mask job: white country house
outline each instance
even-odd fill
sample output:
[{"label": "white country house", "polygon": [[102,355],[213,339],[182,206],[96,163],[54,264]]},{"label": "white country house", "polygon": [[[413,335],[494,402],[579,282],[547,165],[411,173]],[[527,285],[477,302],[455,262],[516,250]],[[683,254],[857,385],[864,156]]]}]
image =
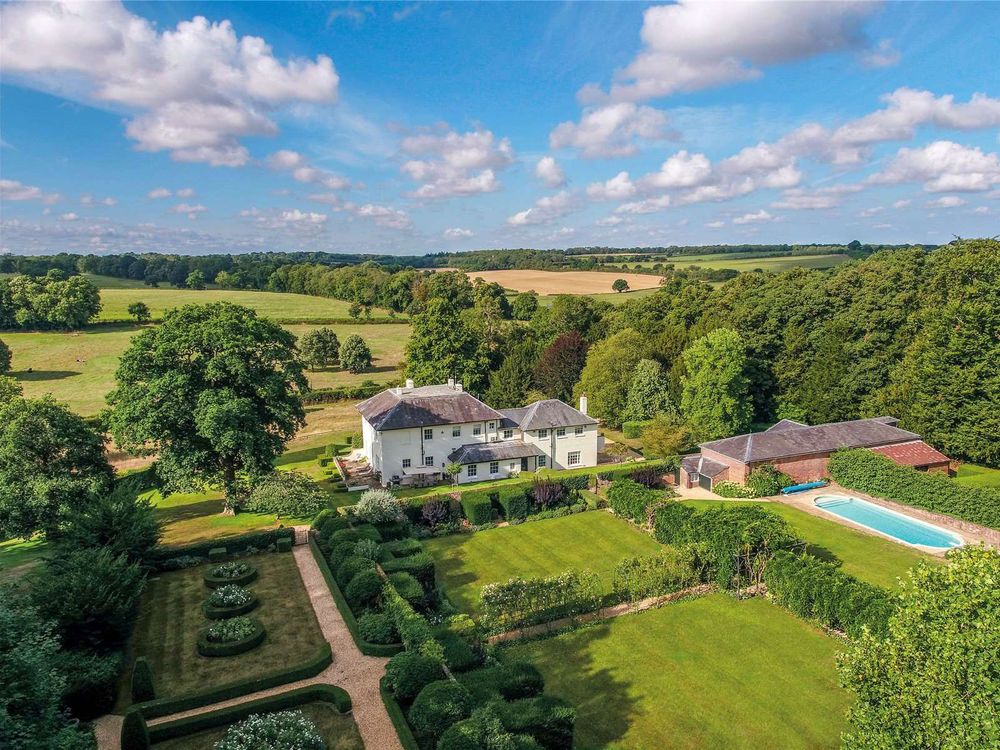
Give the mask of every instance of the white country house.
[{"label": "white country house", "polygon": [[446,384],[415,387],[410,379],[404,387],[390,388],[357,405],[362,419],[363,453],[384,486],[397,482],[405,485],[443,478],[450,464],[460,464],[459,483],[497,479],[545,468],[561,469],[596,466],[598,458],[598,422],[586,414],[586,397],[582,397],[579,410],[561,401],[553,399],[537,401],[525,407],[496,410],[464,391],[462,384],[451,380]]}]

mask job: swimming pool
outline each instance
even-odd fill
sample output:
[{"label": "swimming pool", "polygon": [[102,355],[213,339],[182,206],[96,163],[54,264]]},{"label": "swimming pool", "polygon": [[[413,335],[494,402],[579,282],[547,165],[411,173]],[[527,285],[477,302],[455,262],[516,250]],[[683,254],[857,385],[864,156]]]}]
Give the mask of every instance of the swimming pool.
[{"label": "swimming pool", "polygon": [[870,529],[884,535],[909,544],[944,549],[960,546],[964,543],[961,537],[949,531],[859,498],[833,495],[822,495],[815,499],[816,507]]}]

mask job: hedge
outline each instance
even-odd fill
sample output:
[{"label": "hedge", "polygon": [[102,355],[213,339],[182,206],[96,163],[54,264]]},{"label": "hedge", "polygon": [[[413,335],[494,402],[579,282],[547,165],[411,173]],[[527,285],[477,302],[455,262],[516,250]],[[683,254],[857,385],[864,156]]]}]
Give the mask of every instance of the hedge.
[{"label": "hedge", "polygon": [[380,681],[380,693],[385,707],[398,736],[404,750],[421,750],[418,745],[401,707],[393,695],[386,676],[383,676]]},{"label": "hedge", "polygon": [[132,707],[126,711],[121,728],[120,740],[121,750],[150,750],[150,738],[147,724],[138,708]]},{"label": "hedge", "polygon": [[[301,394],[302,405],[308,405],[328,403],[344,400],[365,400],[391,387],[394,383],[387,383],[377,384],[369,381],[357,386],[345,386],[308,390]],[[396,323],[400,320],[390,320],[386,322]],[[364,321],[369,324],[376,321]]]},{"label": "hedge", "polygon": [[654,461],[650,460],[626,464],[619,468],[597,472],[596,477],[602,481],[611,482],[617,479],[629,478],[638,481],[636,477],[655,471],[658,477],[672,472],[678,464],[678,458],[659,460]]},{"label": "hedge", "polygon": [[888,621],[895,608],[892,596],[880,587],[859,580],[845,573],[835,565],[810,556],[778,550],[768,563],[763,576],[770,595],[779,603],[801,617],[816,620],[828,627],[845,631],[850,637],[858,637],[866,626],[877,637],[886,636]]},{"label": "hedge", "polygon": [[412,701],[416,696],[426,685],[445,678],[440,662],[432,657],[413,652],[404,651],[392,657],[386,666],[385,677],[386,683],[391,689],[395,697],[407,702]]},{"label": "hedge", "polygon": [[427,620],[416,611],[396,590],[390,582],[386,582],[383,592],[383,597],[385,610],[392,615],[401,638],[403,646],[407,651],[413,651],[423,653],[428,650],[425,645],[435,641],[431,627]]},{"label": "hedge", "polygon": [[257,596],[252,591],[248,591],[250,598],[245,604],[228,607],[218,607],[210,605],[207,601],[202,605],[202,611],[206,618],[213,620],[226,619],[246,614],[256,608],[259,603]]},{"label": "hedge", "polygon": [[149,719],[185,711],[238,697],[316,676],[332,663],[332,653],[329,643],[324,642],[313,656],[306,662],[260,677],[242,680],[205,691],[185,694],[136,704],[145,719]]},{"label": "hedge", "polygon": [[459,675],[455,678],[468,689],[476,704],[483,704],[498,698],[513,700],[527,698],[541,694],[544,687],[544,679],[536,667],[528,662],[513,662],[486,667]]},{"label": "hedge", "polygon": [[465,516],[473,526],[479,526],[493,521],[492,503],[488,492],[466,492],[461,497],[460,503]]},{"label": "hedge", "polygon": [[661,495],[628,478],[614,480],[608,492],[608,499],[610,507],[616,514],[644,527],[648,521],[648,509],[660,499]]},{"label": "hedge", "polygon": [[141,656],[134,661],[131,679],[131,695],[133,704],[148,701],[155,699],[155,692],[152,671],[146,658]]},{"label": "hedge", "polygon": [[147,559],[155,568],[162,568],[163,563],[178,557],[200,557],[207,558],[210,550],[217,547],[224,547],[228,554],[242,553],[251,547],[257,550],[263,550],[277,543],[279,538],[289,538],[294,540],[295,532],[293,528],[280,527],[276,529],[248,533],[209,541],[179,546],[158,546],[148,553]]},{"label": "hedge", "polygon": [[835,452],[829,459],[828,470],[834,481],[845,487],[901,503],[950,515],[989,527],[1000,529],[1000,489],[960,485],[941,473],[920,472],[912,468],[898,465],[887,457],[864,449],[852,449]]},{"label": "hedge", "polygon": [[358,649],[364,654],[370,656],[391,656],[400,652],[403,648],[402,644],[373,644],[366,641],[361,637],[357,621],[337,583],[324,556],[317,545],[314,535],[309,535],[309,544],[314,558],[325,580],[333,598]]},{"label": "hedge", "polygon": [[426,601],[426,593],[424,589],[414,576],[407,572],[398,572],[387,575],[389,579],[399,595],[409,603],[412,607],[422,607]]},{"label": "hedge", "polygon": [[506,703],[497,704],[497,709],[505,729],[510,732],[530,735],[543,747],[549,750],[569,750],[573,745],[573,735],[576,712],[564,699],[543,695]]},{"label": "hedge", "polygon": [[503,487],[497,493],[497,501],[502,509],[504,517],[508,522],[511,521],[522,520],[527,517],[532,506],[524,488],[511,488]]},{"label": "hedge", "polygon": [[233,585],[245,586],[258,578],[258,571],[255,567],[247,563],[249,570],[242,575],[234,578],[230,578],[212,575],[213,567],[203,574],[203,581],[207,587],[213,589],[232,584]]},{"label": "hedge", "polygon": [[345,714],[352,710],[351,698],[346,691],[339,687],[327,684],[316,684],[291,690],[271,696],[242,703],[217,710],[154,725],[148,728],[149,740],[154,744],[241,721],[252,714],[267,713],[289,709],[309,703],[320,701],[332,704],[339,713]]},{"label": "hedge", "polygon": [[433,591],[435,584],[435,568],[433,558],[424,551],[407,557],[397,558],[383,562],[381,566],[384,572],[388,575],[399,572],[410,573],[428,591]]},{"label": "hedge", "polygon": [[650,420],[643,420],[641,421],[626,421],[622,423],[622,430],[623,436],[627,439],[637,439],[641,437],[646,426],[650,425]]},{"label": "hedge", "polygon": [[202,629],[198,634],[197,649],[200,655],[208,657],[226,657],[238,655],[249,651],[261,645],[266,637],[266,630],[258,618],[247,618],[254,624],[254,632],[246,638],[237,641],[223,642],[213,642],[208,640],[207,635],[209,628]]},{"label": "hedge", "polygon": [[418,539],[411,538],[407,538],[396,541],[387,542],[382,544],[381,550],[396,558],[401,558],[413,555],[423,551],[423,546]]}]

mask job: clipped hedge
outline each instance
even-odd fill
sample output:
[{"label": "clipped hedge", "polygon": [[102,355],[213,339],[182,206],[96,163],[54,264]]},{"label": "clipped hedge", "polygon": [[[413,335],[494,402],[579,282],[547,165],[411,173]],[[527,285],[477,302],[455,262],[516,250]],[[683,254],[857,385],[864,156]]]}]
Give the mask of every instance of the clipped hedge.
[{"label": "clipped hedge", "polygon": [[134,661],[132,672],[130,689],[133,703],[139,703],[155,699],[155,692],[152,671],[147,659],[141,656]]},{"label": "clipped hedge", "polygon": [[646,526],[648,519],[648,509],[660,499],[661,495],[628,478],[614,480],[607,494],[610,507],[616,514],[642,526]]},{"label": "clipped hedge", "polygon": [[435,584],[435,566],[433,558],[425,551],[402,558],[397,558],[383,562],[381,566],[384,572],[388,575],[395,573],[404,572],[411,574],[427,591],[433,591]]},{"label": "clipped hedge", "polygon": [[386,582],[383,591],[383,598],[385,610],[393,617],[404,648],[408,651],[413,651],[423,653],[431,649],[437,650],[435,641],[431,627],[427,620],[416,611],[396,590],[390,582]]},{"label": "clipped hedge", "polygon": [[509,700],[516,700],[540,695],[544,687],[544,679],[536,667],[529,662],[516,661],[487,667],[462,674],[457,676],[458,681],[468,690],[477,704],[482,704],[498,698]]},{"label": "clipped hedge", "polygon": [[208,635],[210,628],[204,628],[199,632],[197,642],[197,650],[200,655],[208,657],[226,657],[245,653],[261,645],[266,637],[266,631],[261,621],[256,618],[247,618],[253,625],[253,631],[243,639],[233,641],[219,642],[210,641]]},{"label": "clipped hedge", "polygon": [[230,607],[225,607],[213,606],[207,600],[202,606],[203,613],[208,619],[217,620],[226,619],[247,614],[256,608],[259,603],[257,596],[252,591],[248,591],[250,598],[246,603]]},{"label": "clipped hedge", "polygon": [[501,703],[496,706],[505,729],[510,732],[530,735],[546,750],[570,750],[573,745],[573,736],[576,714],[575,709],[562,699],[552,696],[542,695],[506,703]]},{"label": "clipped hedge", "polygon": [[381,549],[384,553],[388,553],[392,557],[398,558],[407,557],[423,551],[423,547],[419,540],[412,538],[407,538],[399,540],[387,542],[382,544]]},{"label": "clipped hedge", "polygon": [[503,487],[496,494],[498,503],[502,509],[504,517],[508,522],[513,521],[522,520],[527,517],[530,511],[530,500],[526,493],[525,489],[519,487],[515,488],[511,488]]},{"label": "clipped hedge", "polygon": [[910,467],[898,465],[887,457],[864,449],[852,449],[835,452],[829,459],[828,470],[834,481],[845,487],[908,505],[950,515],[989,527],[1000,529],[1000,489],[960,485],[942,473],[920,472]]},{"label": "clipped hedge", "polygon": [[453,724],[470,716],[473,706],[472,698],[468,690],[458,683],[450,680],[440,680],[429,684],[422,689],[415,699],[408,713],[409,722],[418,737],[434,742]]},{"label": "clipped hedge", "polygon": [[768,564],[763,577],[771,597],[800,617],[817,620],[825,626],[843,631],[852,637],[859,637],[866,626],[875,636],[882,637],[887,634],[889,618],[895,607],[892,596],[880,587],[859,580],[839,569],[837,565],[809,556],[778,550]]},{"label": "clipped hedge", "polygon": [[397,572],[389,575],[388,578],[400,596],[406,600],[410,605],[416,608],[422,607],[426,601],[426,593],[424,589],[414,576],[407,572]]},{"label": "clipped hedge", "polygon": [[195,557],[207,558],[211,549],[221,547],[229,554],[243,554],[249,549],[260,551],[277,544],[278,539],[287,538],[294,540],[295,532],[293,528],[280,527],[276,529],[248,533],[204,542],[178,546],[158,546],[148,553],[147,560],[153,567],[160,569],[172,559]]},{"label": "clipped hedge", "polygon": [[204,573],[203,578],[205,585],[212,589],[231,584],[235,585],[244,586],[256,580],[258,573],[257,569],[252,565],[243,561],[238,561],[247,567],[247,571],[234,577],[228,577],[216,574],[217,568],[212,568]]},{"label": "clipped hedge", "polygon": [[121,728],[120,739],[121,750],[150,750],[150,738],[147,724],[141,712],[133,706],[126,711]]},{"label": "clipped hedge", "polygon": [[419,746],[406,719],[403,710],[394,696],[386,675],[380,679],[380,692],[382,700],[404,750],[420,750]]},{"label": "clipped hedge", "polygon": [[437,659],[414,652],[405,651],[392,657],[386,666],[385,679],[396,698],[407,703],[413,700],[416,696],[426,685],[444,678],[444,674],[440,663]]},{"label": "clipped hedge", "polygon": [[596,476],[600,480],[606,482],[612,482],[619,479],[631,479],[638,482],[642,478],[651,475],[658,477],[671,472],[677,467],[679,459],[675,458],[660,460],[649,460],[627,464],[615,469],[597,472]]},{"label": "clipped hedge", "polygon": [[461,497],[460,503],[465,516],[473,526],[478,526],[489,523],[493,520],[493,515],[491,499],[489,492],[465,492]]}]

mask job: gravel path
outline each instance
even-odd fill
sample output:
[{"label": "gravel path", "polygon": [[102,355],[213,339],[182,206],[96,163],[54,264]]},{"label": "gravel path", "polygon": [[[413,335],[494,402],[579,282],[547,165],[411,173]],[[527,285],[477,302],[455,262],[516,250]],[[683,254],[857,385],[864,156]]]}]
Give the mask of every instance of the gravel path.
[{"label": "gravel path", "polygon": [[[317,676],[195,709],[149,720],[151,726],[282,693],[292,689],[314,684],[329,684],[339,686],[347,691],[352,701],[352,713],[366,748],[370,750],[403,750],[397,734],[383,703],[379,688],[379,680],[383,676],[387,658],[364,656],[357,648],[308,545],[296,544],[292,551],[324,636],[331,646],[333,654],[333,663]],[[107,716],[97,721],[98,750],[120,750],[119,740],[121,717]]]}]

